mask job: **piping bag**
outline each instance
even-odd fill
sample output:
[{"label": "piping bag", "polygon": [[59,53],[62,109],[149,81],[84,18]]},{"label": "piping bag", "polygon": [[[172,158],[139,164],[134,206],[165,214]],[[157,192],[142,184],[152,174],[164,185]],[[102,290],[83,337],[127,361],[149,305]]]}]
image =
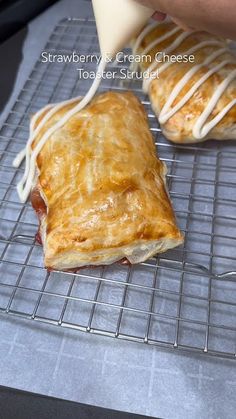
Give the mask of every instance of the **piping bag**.
[{"label": "piping bag", "polygon": [[26,202],[28,196],[32,187],[36,166],[35,162],[38,154],[46,142],[55,131],[60,128],[74,115],[85,107],[91,100],[97,92],[101,80],[98,76],[100,72],[104,71],[107,63],[106,57],[114,57],[125,45],[144,25],[153,14],[153,10],[141,5],[134,0],[93,0],[94,13],[96,21],[101,53],[101,60],[97,72],[96,77],[86,95],[74,106],[58,121],[49,128],[44,134],[34,150],[31,153],[31,144],[42,126],[48,121],[48,119],[67,104],[76,102],[78,98],[70,99],[53,106],[41,120],[36,129],[33,128],[31,123],[31,130],[27,145],[16,157],[13,163],[13,167],[19,167],[23,159],[26,159],[25,173],[17,186],[19,196],[22,202]]},{"label": "piping bag", "polygon": [[98,35],[102,59],[107,56],[112,57],[117,53],[123,49],[126,44],[130,41],[135,34],[139,32],[153,14],[154,10],[140,4],[134,0],[92,0]]}]

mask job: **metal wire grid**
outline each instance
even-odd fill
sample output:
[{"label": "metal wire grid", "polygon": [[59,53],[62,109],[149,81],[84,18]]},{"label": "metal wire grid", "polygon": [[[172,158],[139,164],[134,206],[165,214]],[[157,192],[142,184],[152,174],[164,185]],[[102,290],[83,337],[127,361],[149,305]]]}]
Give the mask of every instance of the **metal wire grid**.
[{"label": "metal wire grid", "polygon": [[[162,136],[148,99],[142,93],[140,81],[130,80],[122,83],[118,76],[113,80],[103,80],[102,90],[110,89],[119,90],[130,88],[140,97],[147,110],[150,124],[161,158],[166,161],[169,169],[168,181],[170,193],[180,226],[185,234],[185,245],[136,266],[115,265],[102,268],[81,270],[77,273],[48,272],[43,268],[42,249],[35,241],[37,221],[30,204],[19,204],[15,186],[22,174],[24,168],[12,169],[12,158],[25,144],[28,134],[29,116],[48,102],[56,102],[87,91],[89,82],[78,80],[78,64],[43,63],[40,57],[0,131],[0,196],[1,200],[0,215],[0,312],[62,326],[171,348],[188,350],[236,359],[236,260],[235,249],[236,227],[236,180],[235,176],[236,158],[236,148],[232,142],[210,142],[200,145],[180,147],[169,143]],[[95,26],[93,20],[64,19],[55,28],[44,50],[54,53],[77,51],[81,54],[99,54]],[[95,64],[87,63],[85,68],[95,70]]]}]

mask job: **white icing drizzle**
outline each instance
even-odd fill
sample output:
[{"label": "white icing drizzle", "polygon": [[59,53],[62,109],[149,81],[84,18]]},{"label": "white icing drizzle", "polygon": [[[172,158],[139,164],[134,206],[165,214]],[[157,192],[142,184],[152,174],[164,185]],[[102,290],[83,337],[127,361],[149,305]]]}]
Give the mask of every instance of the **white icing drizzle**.
[{"label": "white icing drizzle", "polygon": [[[224,44],[220,41],[212,40],[208,40],[210,41],[202,41],[202,42],[183,52],[182,51],[182,55],[190,55],[199,50],[206,47],[213,46],[224,46]],[[185,32],[179,36],[176,40],[176,41],[183,35],[179,44],[172,47],[172,45],[166,49],[163,53],[167,54],[171,53],[174,49],[182,43],[184,39],[186,39],[189,35],[193,34],[191,33]],[[156,73],[160,75],[160,74],[172,65],[173,64],[171,61],[165,63],[160,66]],[[143,81],[143,89],[145,93],[148,93],[149,87],[152,80],[151,78],[145,78]],[[148,67],[148,71],[151,73],[152,72],[158,67],[158,63],[156,61],[152,61],[154,62]]]},{"label": "white icing drizzle", "polygon": [[[228,64],[235,63],[235,58],[233,57],[224,60],[214,66],[192,86],[182,99],[173,107],[171,107],[173,103],[188,81],[202,68],[209,65],[219,57],[226,54],[229,50],[222,41],[215,40],[210,39],[202,42],[183,52],[179,55],[189,55],[203,48],[214,46],[219,46],[220,48],[210,54],[201,64],[197,64],[185,74],[172,91],[161,111],[159,115],[159,122],[162,124],[166,123],[172,116],[182,108],[204,82],[210,77]],[[236,103],[236,99],[234,99],[223,108],[211,121],[207,122],[207,120],[216,106],[219,100],[232,81],[236,78],[236,70],[233,70],[222,82],[216,89],[205,109],[197,120],[193,128],[193,137],[199,140],[202,139],[217,125]],[[197,31],[181,33],[169,46],[163,53],[167,54],[173,51],[180,46],[185,39]],[[141,55],[144,55],[157,45],[170,37],[180,29],[171,30],[163,36],[158,38],[153,41],[142,51]],[[155,69],[159,66],[155,59],[145,71],[154,73],[151,77],[143,80],[143,89],[146,94],[155,74]],[[139,36],[134,46],[136,53],[142,41],[149,32],[153,30],[156,26],[150,25],[143,30]],[[174,63],[170,61],[161,65],[156,71],[157,76]]]},{"label": "white icing drizzle", "polygon": [[228,59],[215,66],[211,69],[197,81],[180,101],[172,108],[171,107],[172,104],[186,84],[192,77],[195,74],[202,68],[208,65],[212,62],[218,57],[227,52],[227,48],[223,48],[213,53],[201,64],[196,65],[185,74],[172,91],[169,97],[161,111],[159,118],[160,123],[163,124],[172,117],[175,113],[181,109],[184,105],[193,95],[200,86],[212,75],[218,71],[222,68],[227,64],[233,62],[233,59]]},{"label": "white icing drizzle", "polygon": [[223,108],[219,114],[206,124],[205,123],[208,118],[217,104],[218,101],[231,82],[236,78],[236,70],[234,70],[226,79],[222,81],[222,82],[216,90],[213,95],[204,111],[199,118],[193,129],[193,133],[196,138],[204,138],[214,127],[229,111],[232,107],[236,105],[236,98],[234,99]]},{"label": "white icing drizzle", "polygon": [[[25,169],[24,174],[17,186],[18,194],[22,202],[26,202],[32,187],[36,168],[36,160],[38,155],[48,139],[60,128],[66,124],[75,114],[83,109],[91,100],[95,94],[98,88],[102,78],[97,76],[105,70],[106,64],[106,60],[102,58],[98,67],[96,76],[88,92],[78,104],[71,109],[58,121],[49,128],[46,131],[32,151],[31,146],[33,142],[46,122],[61,109],[66,105],[76,102],[81,98],[79,97],[74,98],[61,102],[58,105],[50,104],[46,106],[34,115],[35,116],[31,119],[30,128],[30,135],[26,146],[16,157],[13,162],[13,167],[19,167],[25,157]],[[51,108],[42,119],[35,130],[34,126],[38,119],[45,111]]]},{"label": "white icing drizzle", "polygon": [[149,33],[159,25],[157,22],[155,22],[151,24],[146,26],[141,32],[137,38],[133,46],[133,55],[137,54],[137,51],[141,43],[147,34]]},{"label": "white icing drizzle", "polygon": [[180,31],[180,29],[179,27],[175,27],[175,28],[168,32],[162,36],[156,39],[146,46],[147,47],[143,50],[142,55],[145,55],[157,45],[162,42],[163,42],[174,35],[175,34]]},{"label": "white icing drizzle", "polygon": [[[63,117],[49,128],[46,131],[33,150],[31,148],[33,142],[47,121],[61,109],[65,106],[78,101],[80,97],[73,98],[62,102],[58,104],[49,104],[36,113],[31,120],[30,125],[30,135],[26,146],[16,157],[13,162],[13,167],[19,167],[25,157],[25,169],[23,177],[17,186],[17,191],[22,202],[26,201],[31,190],[35,174],[37,157],[46,142],[56,131],[67,123],[71,117],[84,108],[91,100],[95,94],[99,86],[101,79],[98,74],[104,72],[106,65],[106,61],[102,59],[97,70],[97,75],[93,83],[88,92],[80,102],[66,113]],[[171,93],[160,113],[159,118],[160,123],[163,124],[169,120],[176,112],[183,107],[201,85],[212,75],[221,69],[226,65],[235,62],[234,58],[227,59],[216,65],[197,81],[182,99],[171,109],[172,104],[186,84],[193,76],[197,71],[213,62],[220,56],[228,52],[228,48],[221,48],[212,53],[202,64],[197,64],[190,70],[186,74],[177,84]],[[222,109],[217,116],[207,123],[206,122],[217,104],[218,101],[229,85],[236,77],[236,70],[233,70],[217,88],[202,114],[201,114],[193,128],[193,134],[196,139],[202,139],[217,125],[232,107],[236,105],[236,99],[233,100]],[[160,37],[151,42],[142,52],[143,57],[158,44],[168,39],[180,30],[177,26]],[[201,42],[188,50],[181,53],[189,55],[199,50],[208,46],[220,46],[225,45],[221,42],[216,40],[210,40]],[[136,54],[139,47],[145,36],[159,25],[159,23],[153,23],[145,28],[138,37],[133,48],[133,53]],[[166,55],[177,48],[192,32],[184,32],[177,37],[165,51]],[[159,74],[167,69],[173,63],[169,62],[163,64],[156,72]],[[148,91],[152,79],[145,79],[143,83],[144,91]],[[155,61],[148,67],[147,71],[151,72],[159,65]],[[39,117],[48,109],[50,109],[42,119],[35,130],[35,125]]]},{"label": "white icing drizzle", "polygon": [[[155,22],[145,27],[138,37],[133,47],[133,55],[135,56],[139,47],[145,36],[157,27],[159,26],[159,23]],[[153,48],[159,43],[163,42],[164,41],[172,36],[179,31],[180,31],[180,28],[176,27],[171,31],[156,39],[145,48],[142,53],[142,56],[144,56]],[[138,67],[138,63],[131,63],[130,70],[136,71]],[[166,24],[169,22],[165,22],[162,24]]]},{"label": "white icing drizzle", "polygon": [[[33,133],[34,127],[37,120],[46,110],[51,108],[52,107],[56,105],[52,104],[48,104],[43,108],[38,111],[31,119],[30,124],[30,135],[26,147],[19,152],[13,161],[13,166],[17,168],[18,167],[19,167],[25,157],[26,159],[26,165],[28,168],[29,160],[30,147],[35,137]],[[25,177],[23,177],[22,182],[24,178]]]}]

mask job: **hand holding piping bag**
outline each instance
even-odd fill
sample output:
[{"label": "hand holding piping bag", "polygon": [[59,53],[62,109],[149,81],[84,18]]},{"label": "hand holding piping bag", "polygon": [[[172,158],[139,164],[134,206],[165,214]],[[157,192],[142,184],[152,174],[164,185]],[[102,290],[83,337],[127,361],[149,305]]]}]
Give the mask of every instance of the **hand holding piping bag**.
[{"label": "hand holding piping bag", "polygon": [[155,0],[135,0],[146,6],[148,6],[157,11],[153,16],[158,20],[164,20],[167,15],[171,16],[172,20],[184,29],[192,29],[203,30],[222,37],[236,40],[236,13],[235,0]]}]

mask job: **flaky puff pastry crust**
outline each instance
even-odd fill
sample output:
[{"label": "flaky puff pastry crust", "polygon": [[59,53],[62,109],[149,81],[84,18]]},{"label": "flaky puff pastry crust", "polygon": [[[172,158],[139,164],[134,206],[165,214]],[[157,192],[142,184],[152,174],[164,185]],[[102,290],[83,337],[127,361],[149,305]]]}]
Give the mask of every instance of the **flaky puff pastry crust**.
[{"label": "flaky puff pastry crust", "polygon": [[[51,136],[37,158],[38,173],[35,188],[32,194],[32,203],[40,217],[40,233],[44,251],[46,267],[63,270],[73,269],[81,266],[110,264],[125,258],[132,263],[142,262],[156,253],[163,252],[182,243],[183,238],[178,228],[165,185],[166,166],[158,159],[143,106],[132,93],[115,93],[109,92],[98,96],[85,108],[74,116],[60,129]],[[44,132],[64,115],[73,105],[67,105],[53,116],[46,124],[33,144],[33,149]],[[45,114],[38,119],[37,124]]]},{"label": "flaky puff pastry crust", "polygon": [[[193,127],[205,108],[216,89],[220,84],[232,71],[236,69],[236,59],[234,63],[228,64],[214,74],[202,84],[188,102],[165,123],[161,125],[163,133],[168,139],[176,143],[196,143],[207,139],[228,140],[236,139],[236,106],[233,107],[215,127],[204,138],[196,139],[193,134]],[[149,96],[154,111],[158,117],[162,109],[175,86],[190,69],[197,64],[200,64],[215,51],[219,50],[219,46],[207,46],[202,48],[198,51],[194,52],[195,59],[194,63],[189,62],[185,63],[176,62],[160,74],[159,79],[152,80],[149,86]],[[229,50],[217,58],[211,63],[202,68],[188,81],[186,85],[178,95],[172,106],[176,105],[197,81],[211,69],[216,65],[229,58],[236,58],[232,51],[228,46],[227,41],[204,32],[197,32],[191,34],[174,50],[169,55],[176,55],[181,54],[203,41],[212,40],[217,40],[222,42],[222,46]],[[145,36],[138,49],[137,53],[141,55],[144,50],[151,42],[177,27],[173,22],[161,23],[158,26]],[[227,88],[215,107],[207,122],[217,115],[220,111],[236,97],[236,80],[234,79]],[[180,28],[179,31],[166,40],[158,44],[146,54],[151,55],[153,61],[157,52],[164,52],[183,31]],[[147,69],[150,63],[142,62],[140,66],[142,71]]]}]

